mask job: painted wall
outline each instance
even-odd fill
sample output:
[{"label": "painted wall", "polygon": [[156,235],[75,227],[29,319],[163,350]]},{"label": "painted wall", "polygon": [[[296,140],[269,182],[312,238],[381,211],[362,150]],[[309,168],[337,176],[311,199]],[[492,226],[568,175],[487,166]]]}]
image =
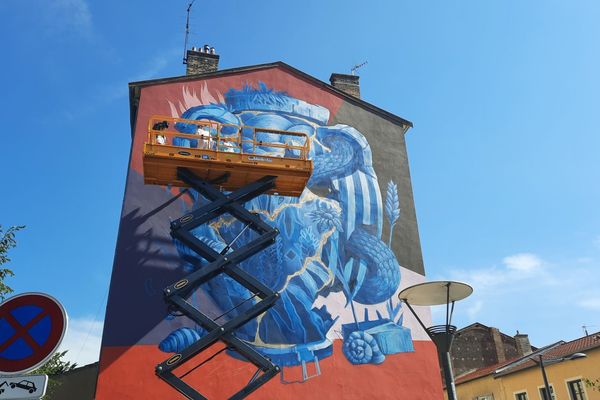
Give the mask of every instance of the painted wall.
[{"label": "painted wall", "polygon": [[[279,66],[268,69],[198,80],[142,87],[133,142],[104,330],[96,399],[176,398],[176,391],[153,374],[155,366],[202,336],[206,332],[187,318],[170,315],[162,298],[162,288],[204,265],[205,261],[169,235],[169,221],[206,203],[195,191],[175,199],[179,189],[142,184],[142,149],[149,117],[155,114],[307,133],[310,138],[314,172],[301,198],[262,196],[245,204],[247,208],[257,212],[281,231],[274,245],[240,265],[282,295],[276,305],[256,320],[241,327],[235,334],[282,366],[282,374],[250,396],[255,399],[321,398],[326,399],[388,399],[403,397],[414,399],[442,399],[441,380],[434,346],[397,299],[397,293],[405,287],[425,280],[402,127],[367,111]],[[226,398],[242,387],[254,373],[254,366],[226,351],[185,378],[209,398]],[[204,312],[216,317],[251,295],[222,275],[193,293],[188,300]],[[193,234],[215,248],[222,248],[243,229],[240,223],[225,216],[195,230]],[[218,345],[198,357],[199,362],[220,349]],[[420,309],[425,321],[430,320],[429,309]],[[251,238],[245,234],[236,243],[241,246]],[[241,307],[223,318],[234,317]],[[194,365],[180,367],[182,374]]]},{"label": "painted wall", "polygon": [[[490,375],[457,385],[457,395],[459,399],[464,400],[475,399],[479,396],[493,394],[495,399],[515,400],[515,393],[526,391],[530,400],[542,400],[538,389],[544,385],[541,371],[539,367],[533,367],[495,378]],[[600,348],[584,352],[588,357],[545,366],[549,384],[553,387],[556,400],[571,400],[566,382],[586,378],[594,379],[600,377]],[[585,394],[587,400],[600,400],[600,392],[584,387]]]}]

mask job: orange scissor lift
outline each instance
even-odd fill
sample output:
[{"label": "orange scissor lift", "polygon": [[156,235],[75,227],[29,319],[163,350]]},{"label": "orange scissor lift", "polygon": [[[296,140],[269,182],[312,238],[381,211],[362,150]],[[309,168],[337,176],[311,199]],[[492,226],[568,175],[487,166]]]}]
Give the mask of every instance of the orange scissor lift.
[{"label": "orange scissor lift", "polygon": [[[214,355],[182,374],[177,374],[175,370],[217,342],[226,344],[219,352],[226,350],[235,351],[257,367],[256,372],[245,386],[229,398],[236,400],[244,398],[279,373],[280,368],[248,344],[235,336],[235,330],[272,307],[279,297],[277,293],[240,268],[238,264],[274,243],[279,231],[243,207],[244,203],[262,194],[274,194],[299,197],[312,174],[313,164],[309,159],[310,141],[306,134],[245,126],[158,116],[152,116],[148,124],[148,135],[143,154],[144,180],[146,184],[169,185],[194,188],[211,202],[171,222],[171,234],[206,260],[207,264],[165,288],[164,295],[169,308],[191,319],[208,332],[200,339],[156,366],[156,374],[189,399],[202,400],[208,399],[184,380],[185,376],[214,357]],[[188,297],[204,283],[223,272],[250,291],[251,296],[215,319],[193,306]],[[194,229],[226,213],[241,221],[245,225],[237,237],[218,252],[192,234]],[[248,228],[256,232],[252,240],[239,247],[233,244]],[[222,323],[217,323],[220,319],[250,300],[252,305]]]},{"label": "orange scissor lift", "polygon": [[[177,176],[177,168],[186,168],[202,179],[209,181],[228,173],[228,178],[220,184],[221,188],[228,191],[238,189],[264,176],[273,176],[277,177],[274,188],[267,193],[298,197],[304,189],[312,173],[312,161],[308,159],[310,148],[310,141],[304,133],[300,133],[226,124],[209,121],[200,121],[158,116],[149,119],[147,141],[144,146],[144,178],[146,184],[190,186]],[[195,130],[195,134],[186,134],[177,130],[178,126]]]}]

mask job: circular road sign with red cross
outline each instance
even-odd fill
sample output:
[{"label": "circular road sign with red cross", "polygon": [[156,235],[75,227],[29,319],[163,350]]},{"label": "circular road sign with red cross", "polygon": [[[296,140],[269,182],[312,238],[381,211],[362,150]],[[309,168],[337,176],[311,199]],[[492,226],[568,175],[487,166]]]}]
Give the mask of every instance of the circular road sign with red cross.
[{"label": "circular road sign with red cross", "polygon": [[64,335],[67,325],[67,315],[61,304],[51,296],[41,293],[25,293],[12,297],[0,304],[0,375],[4,374],[9,375],[22,373],[30,371],[40,366],[49,359],[57,349]]}]

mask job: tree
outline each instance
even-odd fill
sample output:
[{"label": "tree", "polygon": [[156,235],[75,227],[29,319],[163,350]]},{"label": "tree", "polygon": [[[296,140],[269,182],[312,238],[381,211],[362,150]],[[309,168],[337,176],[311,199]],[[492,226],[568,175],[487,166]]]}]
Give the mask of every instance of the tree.
[{"label": "tree", "polygon": [[[12,226],[5,231],[0,224],[0,301],[4,300],[14,290],[5,283],[6,278],[14,276],[14,272],[7,268],[1,267],[9,262],[8,251],[16,246],[15,234],[26,226]],[[50,376],[62,374],[76,368],[78,364],[67,361],[64,361],[63,358],[68,351],[63,351],[54,353],[44,365],[29,374],[45,374]],[[48,395],[51,395],[52,391],[61,383],[56,380],[49,377],[47,392]]]},{"label": "tree", "polygon": [[54,378],[54,376],[68,372],[76,368],[78,364],[62,360],[62,359],[68,351],[55,352],[48,361],[44,365],[30,373],[33,375],[48,375],[48,384],[45,398],[52,398],[53,391],[62,383]]},{"label": "tree", "polygon": [[8,251],[16,246],[15,233],[25,227],[23,226],[12,226],[4,232],[1,224],[0,226],[0,301],[4,300],[6,296],[13,292],[13,289],[8,286],[5,282],[5,279],[14,275],[13,271],[7,268],[2,268],[3,265],[11,261],[8,255]]},{"label": "tree", "polygon": [[37,374],[56,375],[71,371],[77,367],[77,364],[69,361],[65,361],[61,359],[67,354],[67,350],[63,351],[54,353],[48,361],[44,365],[37,369],[32,372],[32,374]]}]

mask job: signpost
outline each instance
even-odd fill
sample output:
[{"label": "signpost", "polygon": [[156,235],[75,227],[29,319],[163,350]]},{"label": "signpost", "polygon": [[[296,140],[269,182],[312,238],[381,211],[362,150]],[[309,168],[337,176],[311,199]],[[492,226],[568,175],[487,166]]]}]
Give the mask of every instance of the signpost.
[{"label": "signpost", "polygon": [[8,376],[0,377],[0,400],[37,399],[45,395],[48,380],[47,375],[23,375],[19,376]]},{"label": "signpost", "polygon": [[[12,297],[0,304],[0,386],[3,381],[7,381],[7,377],[2,375],[14,375],[21,374],[31,371],[44,364],[57,349],[64,335],[67,325],[67,315],[61,304],[51,296],[41,293],[25,293]],[[29,380],[25,376],[20,380]],[[6,390],[6,385],[0,388]],[[1,393],[0,399],[5,399]],[[17,397],[6,397],[11,399]]]}]

